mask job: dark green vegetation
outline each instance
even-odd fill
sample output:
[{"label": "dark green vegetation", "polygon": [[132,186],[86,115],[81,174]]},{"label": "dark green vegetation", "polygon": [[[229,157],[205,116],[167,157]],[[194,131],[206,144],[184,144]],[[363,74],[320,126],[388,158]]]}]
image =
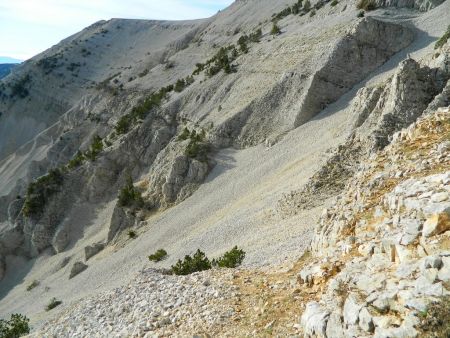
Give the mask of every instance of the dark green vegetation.
[{"label": "dark green vegetation", "polygon": [[144,205],[144,201],[142,197],[140,192],[134,187],[131,176],[128,176],[125,186],[120,190],[118,198],[118,202],[120,206],[125,207],[136,207],[138,208],[143,206]]},{"label": "dark green vegetation", "polygon": [[0,338],[17,338],[27,334],[30,332],[29,322],[28,318],[20,314],[12,314],[9,320],[0,319]]},{"label": "dark green vegetation", "polygon": [[155,252],[155,253],[148,256],[149,260],[155,262],[159,262],[166,258],[168,254],[164,249],[160,249]]},{"label": "dark green vegetation", "polygon": [[76,155],[71,159],[67,165],[68,169],[74,169],[82,165],[85,159],[85,156],[79,150]]},{"label": "dark green vegetation", "polygon": [[53,309],[62,304],[62,301],[55,299],[57,298],[52,298],[49,303],[45,308],[46,311],[49,311]]},{"label": "dark green vegetation", "polygon": [[227,252],[222,256],[217,259],[209,260],[205,253],[198,249],[195,254],[191,258],[190,254],[185,256],[184,260],[179,260],[176,264],[171,267],[172,271],[175,275],[187,275],[196,272],[208,270],[215,266],[222,268],[235,268],[241,264],[245,257],[245,252],[236,246],[233,249]]},{"label": "dark green vegetation", "polygon": [[339,2],[337,0],[333,0],[330,4],[331,7],[335,7]]},{"label": "dark green vegetation", "polygon": [[11,90],[11,95],[9,96],[13,97],[26,98],[29,94],[29,92],[27,88],[26,89],[27,84],[31,81],[31,78],[29,74],[26,75],[19,79],[12,85]]},{"label": "dark green vegetation", "polygon": [[433,338],[439,338],[450,337],[450,296],[447,296],[440,299],[439,301],[429,304],[426,312],[421,313],[419,317],[422,320],[417,329],[421,332],[420,337]]},{"label": "dark green vegetation", "polygon": [[184,154],[190,158],[196,159],[200,161],[207,161],[207,156],[210,149],[209,143],[205,141],[206,134],[204,130],[199,133],[194,130],[190,132],[188,128],[185,128],[181,134],[179,135],[178,140],[181,141],[189,139],[190,140],[187,146]]},{"label": "dark green vegetation", "polygon": [[360,0],[357,4],[357,8],[362,10],[369,11],[374,10],[377,8],[376,4],[374,0]]},{"label": "dark green vegetation", "polygon": [[221,268],[234,268],[242,264],[243,261],[245,257],[245,253],[242,249],[238,249],[237,245],[235,247],[216,260],[213,260],[212,263],[213,266],[217,266]]},{"label": "dark green vegetation", "polygon": [[434,47],[434,49],[438,49],[442,47],[450,38],[450,25],[449,25],[446,31],[442,37],[437,41]]},{"label": "dark green vegetation", "polygon": [[172,272],[176,275],[187,275],[196,272],[208,270],[212,268],[212,265],[210,261],[206,256],[204,252],[203,252],[198,249],[196,253],[191,257],[190,255],[186,255],[183,261],[179,259],[176,264],[172,266]]},{"label": "dark green vegetation", "polygon": [[133,230],[129,230],[128,232],[128,236],[130,239],[134,239],[137,238],[137,233]]},{"label": "dark green vegetation", "polygon": [[274,22],[271,30],[271,34],[274,35],[278,35],[282,32],[281,31],[277,24],[275,23]]},{"label": "dark green vegetation", "polygon": [[29,291],[30,291],[38,286],[39,286],[40,282],[39,284],[39,281],[35,280],[32,281],[34,282],[32,282],[27,286],[26,290]]},{"label": "dark green vegetation", "polygon": [[364,11],[360,11],[359,13],[358,11],[357,17],[360,18],[364,17],[365,16],[365,12]]},{"label": "dark green vegetation", "polygon": [[18,65],[15,64],[0,64],[0,79],[7,76],[11,71],[11,70]]},{"label": "dark green vegetation", "polygon": [[103,151],[103,143],[102,138],[97,135],[95,135],[89,149],[85,154],[85,157],[90,160],[92,161],[96,161],[95,160],[99,154]]},{"label": "dark green vegetation", "polygon": [[53,169],[46,175],[41,177],[34,182],[31,183],[28,187],[24,205],[23,212],[26,217],[38,217],[43,211],[48,200],[56,193],[60,191],[60,188],[63,182],[63,175],[59,169]]}]

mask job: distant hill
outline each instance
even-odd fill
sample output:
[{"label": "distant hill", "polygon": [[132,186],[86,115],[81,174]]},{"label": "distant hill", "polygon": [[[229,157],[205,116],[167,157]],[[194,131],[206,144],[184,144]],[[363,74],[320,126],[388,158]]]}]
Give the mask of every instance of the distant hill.
[{"label": "distant hill", "polygon": [[13,64],[20,63],[23,61],[21,60],[9,57],[4,56],[0,56],[0,64]]},{"label": "distant hill", "polygon": [[0,79],[4,78],[6,76],[10,73],[11,69],[17,66],[17,64],[8,63],[6,64],[0,64]]}]

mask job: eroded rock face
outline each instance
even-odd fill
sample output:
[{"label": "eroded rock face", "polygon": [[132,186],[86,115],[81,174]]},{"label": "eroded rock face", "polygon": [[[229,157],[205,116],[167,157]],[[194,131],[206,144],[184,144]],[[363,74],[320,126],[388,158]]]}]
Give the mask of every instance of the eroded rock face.
[{"label": "eroded rock face", "polygon": [[334,101],[374,70],[387,61],[389,57],[407,46],[413,41],[414,35],[409,29],[403,26],[380,21],[369,18],[365,18],[349,30],[347,35],[337,43],[324,66],[311,76],[309,87],[302,99],[300,111],[294,124],[298,126],[308,120],[320,111],[328,104]]},{"label": "eroded rock face", "polygon": [[412,8],[417,9],[421,11],[427,11],[433,9],[441,4],[446,0],[375,0],[377,7],[389,7],[408,8]]}]

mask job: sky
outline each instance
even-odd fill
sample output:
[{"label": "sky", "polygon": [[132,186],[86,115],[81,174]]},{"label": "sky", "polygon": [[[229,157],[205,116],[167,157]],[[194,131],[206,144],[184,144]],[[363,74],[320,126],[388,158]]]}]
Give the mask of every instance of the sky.
[{"label": "sky", "polygon": [[156,19],[173,20],[194,19],[208,17],[231,4],[234,0],[0,0],[0,57],[9,57],[21,60],[25,60],[56,44],[63,39],[81,30],[96,21],[118,18]]}]

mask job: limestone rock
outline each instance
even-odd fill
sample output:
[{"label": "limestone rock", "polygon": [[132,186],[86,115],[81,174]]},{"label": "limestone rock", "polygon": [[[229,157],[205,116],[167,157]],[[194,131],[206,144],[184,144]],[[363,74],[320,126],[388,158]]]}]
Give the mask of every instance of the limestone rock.
[{"label": "limestone rock", "polygon": [[306,308],[301,318],[301,323],[305,333],[305,337],[327,338],[326,331],[327,327],[327,323],[330,313],[324,310],[319,304],[315,302],[311,302],[306,305]]},{"label": "limestone rock", "polygon": [[75,262],[72,267],[69,275],[69,279],[73,278],[74,277],[82,272],[88,268],[88,266],[82,262],[80,261],[76,262]]},{"label": "limestone rock", "polygon": [[105,244],[100,242],[99,243],[95,243],[91,245],[85,247],[84,252],[85,250],[85,259],[86,261],[101,251],[105,248]]}]

